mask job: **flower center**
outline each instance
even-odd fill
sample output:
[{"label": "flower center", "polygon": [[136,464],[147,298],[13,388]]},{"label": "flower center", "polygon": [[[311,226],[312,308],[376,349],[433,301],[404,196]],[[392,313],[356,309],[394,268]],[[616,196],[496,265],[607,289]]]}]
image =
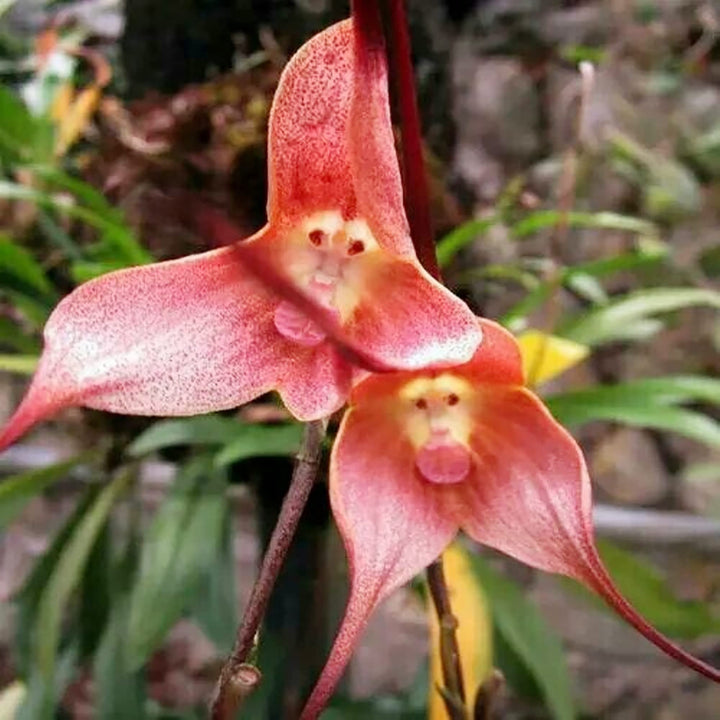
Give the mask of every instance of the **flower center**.
[{"label": "flower center", "polygon": [[[363,219],[345,220],[339,212],[329,211],[314,214],[305,220],[285,241],[283,262],[298,285],[317,302],[335,314],[341,323],[351,315],[358,301],[358,285],[361,273],[358,259],[369,252],[376,252],[379,248],[366,223]],[[282,301],[276,309],[274,316],[275,328],[285,337],[304,346],[314,346],[323,341],[327,335],[320,328],[294,305],[287,301]]]},{"label": "flower center", "polygon": [[399,393],[407,408],[406,431],[415,449],[415,466],[424,479],[435,484],[452,484],[464,481],[472,469],[472,457],[468,447],[471,426],[470,405],[473,393],[471,385],[465,379],[446,373],[433,378],[418,378],[405,385]]}]

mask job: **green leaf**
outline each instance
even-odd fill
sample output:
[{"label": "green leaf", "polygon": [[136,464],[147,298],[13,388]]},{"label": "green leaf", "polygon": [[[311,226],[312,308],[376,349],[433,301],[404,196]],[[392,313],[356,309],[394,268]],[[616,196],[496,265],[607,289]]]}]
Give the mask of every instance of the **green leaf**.
[{"label": "green leaf", "polygon": [[8,238],[0,235],[0,282],[4,288],[11,287],[15,290],[31,296],[49,299],[55,301],[56,297],[42,267],[26,249],[14,243]]},{"label": "green leaf", "polygon": [[608,405],[613,403],[644,406],[649,405],[672,405],[691,402],[703,402],[720,404],[720,379],[703,376],[680,375],[639,379],[611,385],[598,385],[585,389],[553,395],[548,400],[560,403],[569,403],[589,406],[596,405]]},{"label": "green leaf", "polygon": [[106,523],[100,531],[92,547],[82,574],[79,590],[78,633],[80,655],[82,659],[90,658],[99,644],[109,618],[113,601],[111,594],[111,576],[113,556],[112,538],[109,525]]},{"label": "green leaf", "polygon": [[67,476],[74,469],[95,457],[95,453],[89,452],[50,466],[16,475],[5,477],[0,483],[0,530],[4,530],[22,511],[32,498],[39,494],[48,486]]},{"label": "green leaf", "polygon": [[209,639],[213,642],[218,650],[224,653],[230,653],[237,625],[237,600],[235,586],[235,561],[233,553],[233,529],[229,512],[223,522],[221,548],[206,569],[206,576],[203,582],[204,591],[198,595],[192,614]]},{"label": "green leaf", "polygon": [[438,243],[436,247],[436,253],[438,262],[441,267],[446,267],[462,249],[471,244],[478,236],[483,234],[500,220],[494,215],[490,217],[471,221],[459,226],[443,237]]},{"label": "green leaf", "polygon": [[143,720],[147,715],[145,711],[145,682],[144,673],[140,670],[131,670],[127,655],[127,637],[129,625],[129,602],[127,598],[122,597],[115,600],[111,617],[96,654],[93,667],[96,686],[96,716],[98,720]]},{"label": "green leaf", "polygon": [[128,446],[127,451],[131,456],[138,457],[168,447],[183,445],[223,445],[234,440],[242,430],[243,425],[234,419],[211,414],[206,415],[160,421],[154,424],[139,436]]},{"label": "green leaf", "polygon": [[69,517],[54,538],[51,545],[35,564],[16,599],[18,613],[15,646],[16,657],[22,676],[28,676],[37,670],[33,662],[33,636],[37,622],[38,607],[46,587],[62,553],[71,537],[91,506],[97,494],[97,487],[89,487]]},{"label": "green leaf", "polygon": [[7,318],[0,317],[0,347],[12,349],[18,353],[29,355],[34,354],[39,354],[41,346],[38,338],[27,334],[21,330],[16,323]]},{"label": "green leaf", "polygon": [[[624,595],[637,610],[654,626],[667,635],[684,639],[692,639],[720,631],[720,617],[712,613],[708,604],[697,601],[684,601],[678,600],[663,577],[650,563],[610,542],[602,540],[597,543],[606,567]],[[607,607],[598,600],[602,606]]]},{"label": "green leaf", "polygon": [[142,548],[139,578],[132,592],[128,639],[128,661],[131,669],[139,668],[161,643],[165,635],[186,610],[193,605],[199,593],[203,592],[208,566],[215,561],[222,548],[223,529],[227,513],[226,480],[222,472],[209,476],[208,459],[197,458],[184,468],[182,475],[148,528]]},{"label": "green leaf", "polygon": [[108,251],[114,252],[117,260],[123,260],[127,264],[143,264],[151,261],[151,255],[139,245],[132,232],[124,224],[119,224],[117,218],[79,204],[74,199],[64,195],[50,193],[6,180],[0,180],[0,197],[7,199],[24,200],[36,203],[38,206],[54,210],[62,215],[78,219],[100,231],[102,242]]},{"label": "green leaf", "polygon": [[32,375],[36,370],[39,359],[37,355],[10,355],[0,354],[0,371],[22,375]]},{"label": "green leaf", "polygon": [[568,278],[578,273],[599,278],[623,271],[633,270],[655,264],[668,257],[668,248],[666,244],[654,238],[642,238],[637,244],[637,249],[611,257],[581,263],[564,269],[564,277]]},{"label": "green leaf", "polygon": [[683,408],[663,405],[659,400],[656,404],[648,404],[641,395],[614,396],[589,398],[589,390],[546,398],[546,404],[555,417],[564,425],[575,427],[590,422],[601,420],[641,427],[673,432],[714,447],[720,447],[720,424],[706,415]]},{"label": "green leaf", "polygon": [[0,156],[7,160],[16,161],[23,159],[29,159],[28,154],[29,149],[33,146],[36,128],[35,121],[19,97],[5,87],[0,85]]},{"label": "green leaf", "polygon": [[558,638],[549,628],[535,607],[525,599],[523,591],[512,582],[495,571],[486,560],[476,555],[471,555],[473,567],[490,602],[493,619],[498,633],[521,659],[536,682],[552,715],[555,720],[574,720],[576,715],[571,686],[562,646]]},{"label": "green leaf", "polygon": [[596,228],[631,232],[648,236],[656,236],[658,232],[657,227],[651,222],[644,219],[610,212],[600,212],[596,213],[578,212],[563,213],[557,210],[538,210],[526,216],[511,228],[512,234],[515,238],[521,239],[534,234],[541,230],[554,227],[565,221],[571,227]]},{"label": "green leaf", "polygon": [[614,341],[632,339],[638,336],[638,327],[648,327],[642,323],[657,315],[695,306],[708,306],[720,310],[720,293],[709,289],[687,288],[660,288],[633,292],[592,311],[583,313],[565,322],[559,330],[559,334],[582,344],[595,346]]},{"label": "green leaf", "polygon": [[146,697],[144,672],[140,670],[131,670],[128,655],[128,640],[130,609],[130,592],[137,569],[138,561],[138,532],[136,527],[131,523],[129,540],[121,561],[113,569],[113,599],[112,612],[94,659],[93,669],[96,686],[96,712],[98,720],[142,720],[146,717],[145,702]]},{"label": "green leaf", "polygon": [[271,425],[240,425],[241,432],[217,454],[215,462],[218,467],[223,467],[235,462],[252,457],[275,456],[288,456],[296,454],[300,448],[303,430],[301,425],[297,424]]},{"label": "green leaf", "polygon": [[63,548],[53,569],[39,601],[33,647],[34,662],[42,678],[49,684],[55,675],[56,657],[59,644],[63,613],[73,592],[77,587],[93,547],[107,520],[114,503],[127,488],[133,477],[133,473],[129,469],[118,473],[112,482],[100,491],[90,507],[80,520]]}]

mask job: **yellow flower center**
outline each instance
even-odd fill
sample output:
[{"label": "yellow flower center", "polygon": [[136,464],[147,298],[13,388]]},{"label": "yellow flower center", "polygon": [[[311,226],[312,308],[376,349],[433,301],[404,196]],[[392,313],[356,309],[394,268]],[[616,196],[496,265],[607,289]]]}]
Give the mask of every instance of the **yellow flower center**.
[{"label": "yellow flower center", "polygon": [[421,475],[430,482],[441,484],[451,484],[465,480],[472,467],[471,453],[468,448],[472,427],[471,404],[474,393],[471,384],[464,379],[450,373],[444,373],[434,377],[417,378],[407,383],[399,392],[404,408],[406,434],[416,451],[416,466]]},{"label": "yellow flower center", "polygon": [[[342,323],[349,318],[358,303],[363,264],[360,259],[380,249],[366,222],[361,219],[345,220],[338,211],[329,211],[314,214],[308,218],[284,240],[283,263],[296,283],[320,304],[335,313]],[[277,329],[282,335],[300,344],[311,346],[318,345],[325,337],[325,333],[290,302],[282,301],[275,312],[274,322]]]}]

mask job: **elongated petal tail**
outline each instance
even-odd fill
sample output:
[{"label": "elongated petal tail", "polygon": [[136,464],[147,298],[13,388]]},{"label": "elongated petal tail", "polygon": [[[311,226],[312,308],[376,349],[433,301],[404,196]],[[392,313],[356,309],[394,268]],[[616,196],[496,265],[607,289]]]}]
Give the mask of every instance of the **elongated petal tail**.
[{"label": "elongated petal tail", "polygon": [[621,595],[610,578],[596,550],[591,515],[591,485],[581,451],[571,436],[556,422],[538,399],[523,387],[487,387],[482,395],[471,443],[475,455],[476,469],[474,476],[461,490],[462,499],[457,506],[464,509],[460,525],[477,541],[495,548],[531,566],[575,578],[603,597],[624,619],[664,652],[712,680],[720,682],[720,671],[683,650],[647,623]]},{"label": "elongated petal tail", "polygon": [[273,389],[278,389],[292,412],[301,419],[315,419],[335,412],[345,402],[353,372],[328,343],[310,349],[288,341],[275,330],[274,317],[278,299],[249,273],[242,273],[232,247],[173,261],[114,272],[82,285],[59,304],[45,327],[45,352],[26,398],[0,436],[3,446],[14,441],[33,424],[50,416],[63,407],[77,405],[127,414],[180,416],[233,408]]},{"label": "elongated petal tail", "polygon": [[405,583],[437,557],[456,533],[457,525],[443,513],[437,489],[419,478],[414,471],[411,451],[385,402],[351,409],[345,415],[332,453],[330,471],[330,488],[332,508],[348,554],[351,583],[351,593],[344,620],[328,661],[302,715],[303,720],[315,718],[326,702],[340,678],[371,612],[386,595]]}]

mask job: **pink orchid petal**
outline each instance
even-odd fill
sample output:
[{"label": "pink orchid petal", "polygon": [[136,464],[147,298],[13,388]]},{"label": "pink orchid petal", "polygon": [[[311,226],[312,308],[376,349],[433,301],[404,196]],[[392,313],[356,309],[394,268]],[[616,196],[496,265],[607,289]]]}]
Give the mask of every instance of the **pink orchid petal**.
[{"label": "pink orchid petal", "polygon": [[387,402],[378,402],[351,409],[344,416],[332,453],[330,471],[330,493],[333,512],[345,544],[350,569],[351,589],[345,616],[325,668],[301,715],[301,720],[311,720],[319,714],[339,681],[372,611],[386,595],[406,582],[436,558],[455,535],[458,526],[443,510],[440,488],[422,479],[413,469],[414,451],[406,440]]},{"label": "pink orchid petal", "polygon": [[664,652],[714,681],[720,681],[720,671],[686,652],[649,625],[620,594],[604,567],[596,549],[591,516],[591,486],[582,454],[576,442],[552,417],[539,400],[523,387],[488,387],[479,403],[476,429],[470,442],[475,453],[475,474],[471,481],[454,487],[459,494],[458,511],[463,515],[461,525],[475,540],[504,552],[533,567],[573,577],[599,594],[628,622]]},{"label": "pink orchid petal", "polygon": [[283,72],[273,102],[269,126],[269,186],[268,219],[277,228],[291,226],[299,220],[317,211],[339,210],[345,218],[364,217],[381,245],[393,252],[410,257],[414,255],[404,210],[402,188],[390,117],[384,49],[381,45],[368,51],[354,32],[352,20],[336,24],[310,39],[291,59]]},{"label": "pink orchid petal", "polygon": [[367,259],[358,259],[357,289],[359,300],[351,318],[343,323],[335,312],[331,311],[293,281],[286,271],[280,245],[268,237],[265,242],[240,243],[235,246],[239,261],[279,295],[297,306],[336,342],[350,361],[371,371],[414,370],[432,365],[445,366],[466,362],[472,358],[482,338],[481,326],[464,303],[431,277],[414,262],[397,259],[384,252],[369,253]]},{"label": "pink orchid petal", "polygon": [[416,453],[416,467],[428,481],[439,484],[455,484],[464,480],[468,475],[472,466],[471,456],[467,448],[461,444],[451,439],[446,439],[439,441],[431,441],[426,444]]},{"label": "pink orchid petal", "polygon": [[270,118],[268,140],[269,180],[268,217],[272,225],[291,224],[313,212],[336,209],[349,217],[357,212],[348,148],[347,133],[353,84],[352,21],[344,21],[328,28],[305,43],[291,59],[284,70],[274,97]]},{"label": "pink orchid petal", "polygon": [[468,362],[478,349],[482,339],[481,326],[465,304],[413,262],[393,258],[383,253],[370,254],[362,261],[365,265],[360,274],[358,289],[360,300],[351,319],[342,328],[342,340],[350,345],[362,347],[382,364],[400,370],[416,370],[433,366],[452,366]]},{"label": "pink orchid petal", "polygon": [[44,355],[24,401],[0,435],[0,448],[10,444],[33,424],[68,406],[79,405],[116,412],[144,415],[186,415],[232,408],[273,389],[279,390],[291,412],[301,419],[319,418],[333,412],[343,405],[351,384],[352,370],[329,342],[310,348],[285,340],[275,329],[274,314],[279,301],[259,284],[250,273],[242,272],[232,247],[173,261],[113,272],[81,286],[59,304],[46,325]]},{"label": "pink orchid petal", "polygon": [[498,323],[484,318],[476,318],[483,332],[483,342],[469,363],[458,369],[459,373],[471,380],[475,384],[484,384],[523,385],[524,381],[522,360],[519,346],[515,337]]}]

